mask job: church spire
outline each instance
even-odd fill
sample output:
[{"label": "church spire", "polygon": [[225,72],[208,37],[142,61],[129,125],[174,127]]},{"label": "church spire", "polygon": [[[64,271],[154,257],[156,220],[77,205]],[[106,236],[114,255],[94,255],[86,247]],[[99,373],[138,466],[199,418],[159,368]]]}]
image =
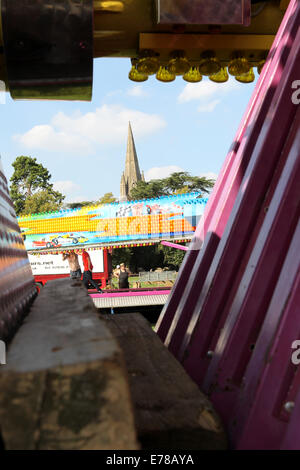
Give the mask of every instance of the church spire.
[{"label": "church spire", "polygon": [[128,132],[127,149],[126,153],[125,172],[125,179],[128,178],[129,186],[131,186],[131,182],[135,182],[141,179],[141,175],[134,141],[130,122],[129,121]]},{"label": "church spire", "polygon": [[120,201],[122,202],[127,200],[127,196],[126,185],[125,181],[124,172],[122,172],[120,187]]},{"label": "church spire", "polygon": [[[127,147],[125,165],[125,170],[122,175],[120,189],[120,198],[123,200],[127,200],[131,190],[135,185],[138,181],[142,180],[142,177],[139,166],[136,150],[130,122],[129,121],[128,132]],[[126,190],[126,194],[124,194],[124,190]]]}]

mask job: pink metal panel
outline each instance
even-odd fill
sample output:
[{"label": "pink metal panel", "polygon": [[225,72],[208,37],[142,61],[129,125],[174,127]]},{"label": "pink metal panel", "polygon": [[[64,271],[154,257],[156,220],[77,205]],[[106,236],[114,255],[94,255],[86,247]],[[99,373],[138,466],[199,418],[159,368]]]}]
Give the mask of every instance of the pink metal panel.
[{"label": "pink metal panel", "polygon": [[[297,12],[297,0],[292,0],[280,27],[247,109],[244,115],[234,141],[230,149],[208,202],[203,216],[198,225],[193,240],[190,245],[190,251],[185,256],[175,283],[172,290],[172,294],[161,313],[155,329],[163,342],[168,334],[168,345],[171,338],[171,332],[175,331],[179,317],[186,324],[187,315],[191,314],[190,304],[195,303],[195,296],[198,297],[198,293],[194,287],[194,279],[198,274],[202,279],[206,277],[206,272],[197,274],[202,257],[197,261],[197,268],[192,269],[205,236],[209,232],[214,233],[214,242],[207,243],[207,247],[203,247],[206,251],[206,263],[213,259],[218,242],[222,235],[231,211],[259,131],[267,113],[289,51],[292,37],[297,28],[297,22],[294,18]],[[178,336],[175,341],[174,351],[178,349],[184,333],[183,325],[178,325]],[[287,34],[287,30],[291,32],[291,36]]]},{"label": "pink metal panel", "polygon": [[167,302],[162,310],[155,327],[155,330],[163,342],[166,337],[175,311],[180,301],[183,289],[189,279],[190,273],[198,254],[198,250],[188,250],[181,265],[170,295]]},{"label": "pink metal panel", "polygon": [[[288,417],[283,407],[292,399],[289,390],[297,379],[298,387],[294,387],[294,400],[296,392],[300,389],[298,368],[291,361],[292,351],[291,347],[294,339],[300,339],[300,319],[299,315],[300,295],[300,274],[299,270],[300,262],[299,250],[300,236],[300,223],[298,223],[281,274],[250,362],[243,380],[243,387],[234,413],[229,424],[229,430],[234,447],[244,449],[278,449],[288,427]],[[299,442],[298,431],[294,436],[294,442]]]},{"label": "pink metal panel", "polygon": [[298,109],[298,117],[289,136],[289,141],[282,156],[284,159],[288,154],[288,159],[267,212],[244,274],[240,281],[234,300],[228,307],[229,312],[214,351],[214,356],[206,374],[203,386],[204,391],[211,392],[211,399],[223,417],[227,421],[231,415],[237,399],[245,370],[258,336],[284,260],[290,241],[299,218],[300,184],[300,109]]},{"label": "pink metal panel", "polygon": [[[300,1],[291,1],[269,56],[264,76],[260,78],[256,90],[256,98],[242,127],[238,149],[226,159],[221,175],[198,227],[191,248],[198,250],[205,235],[202,249],[195,258],[194,265],[190,263],[189,252],[185,258],[189,264],[181,284],[181,273],[157,327],[159,335],[172,352],[180,359],[192,378],[207,391],[229,430],[232,447],[242,449],[299,448],[296,419],[288,406],[295,402],[295,416],[300,417],[300,372],[291,361],[291,346],[294,340],[300,338],[299,307],[300,303],[299,264],[300,228],[299,224],[300,178],[300,108],[292,100],[294,84],[300,78]],[[171,301],[175,291],[176,303]]]},{"label": "pink metal panel", "polygon": [[190,277],[187,285],[183,292],[165,340],[165,345],[168,346],[170,351],[177,357],[183,336],[187,329],[199,295],[208,271],[210,267],[212,254],[216,251],[219,242],[219,238],[213,233],[209,233],[205,240],[203,249],[199,253],[192,269]]},{"label": "pink metal panel", "polygon": [[[299,276],[300,262],[300,253],[299,249],[300,241],[300,223],[299,221],[288,250],[286,258],[263,324],[253,352],[243,379],[243,384],[236,405],[229,422],[229,428],[232,440],[234,441],[240,436],[248,417],[255,402],[258,389],[262,376],[269,368],[274,357],[273,353],[278,354],[277,347],[278,341],[281,341],[287,330],[287,322],[291,322],[290,329],[294,321],[300,316],[294,311],[291,316],[287,316],[287,307],[293,291],[297,292],[296,284]],[[283,372],[290,363],[291,355],[291,343],[288,342],[288,358],[282,369],[277,371],[278,375],[276,380],[281,380],[285,378]],[[299,331],[298,323],[294,323],[293,340],[297,338]],[[274,390],[269,389],[268,393],[274,395]]]},{"label": "pink metal panel", "polygon": [[300,388],[298,394],[295,401],[295,406],[293,410],[292,408],[292,413],[289,425],[284,438],[281,445],[280,450],[300,450],[300,435],[299,431],[300,413]]},{"label": "pink metal panel", "polygon": [[[276,88],[276,92],[268,113],[263,122],[259,133],[255,136],[257,140],[234,207],[212,262],[211,267],[205,280],[190,322],[180,349],[179,358],[183,358],[185,352],[184,365],[196,381],[200,384],[209,362],[206,354],[211,345],[211,339],[217,328],[221,328],[219,321],[222,315],[223,309],[233,284],[251,234],[254,228],[263,201],[269,188],[273,173],[276,169],[284,143],[294,117],[296,109],[291,100],[291,83],[299,74],[299,66],[296,61],[290,65],[289,73],[284,75],[281,87]],[[277,52],[290,51],[300,19],[300,5],[298,4],[297,15],[293,14],[291,23],[292,29],[284,36],[285,40],[278,48]],[[282,66],[279,60],[272,73],[278,84],[282,73]]]}]

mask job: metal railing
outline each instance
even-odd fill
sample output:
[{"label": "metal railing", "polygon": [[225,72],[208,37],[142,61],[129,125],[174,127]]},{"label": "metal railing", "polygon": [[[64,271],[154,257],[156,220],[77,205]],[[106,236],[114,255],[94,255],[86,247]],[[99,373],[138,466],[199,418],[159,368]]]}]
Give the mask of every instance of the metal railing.
[{"label": "metal railing", "polygon": [[161,271],[157,272],[140,272],[139,275],[139,281],[141,282],[145,282],[166,281],[175,281],[177,275],[177,271]]}]

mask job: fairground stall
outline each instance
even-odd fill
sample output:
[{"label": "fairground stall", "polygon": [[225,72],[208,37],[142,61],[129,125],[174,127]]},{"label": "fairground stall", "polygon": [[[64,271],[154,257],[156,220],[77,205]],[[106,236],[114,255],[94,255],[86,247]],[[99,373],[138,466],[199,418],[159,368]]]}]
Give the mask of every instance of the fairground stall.
[{"label": "fairground stall", "polygon": [[[169,350],[189,375],[173,378],[164,388],[168,395],[147,408],[141,398],[140,415],[146,410],[153,428],[163,413],[163,403],[171,420],[171,431],[186,414],[188,422],[179,435],[185,436],[196,413],[185,413],[181,400],[171,402],[173,390],[180,388],[181,396],[187,393],[190,378],[206,394],[221,418],[231,449],[300,449],[299,419],[300,411],[299,359],[297,355],[300,331],[299,305],[300,229],[299,223],[300,177],[300,0],[274,0],[262,2],[246,0],[124,0],[120,1],[64,0],[1,0],[0,79],[13,98],[77,99],[88,100],[92,97],[93,57],[128,57],[129,79],[138,82],[156,79],[165,83],[183,79],[191,83],[210,80],[222,86],[230,76],[246,85],[255,79],[254,70],[259,76],[255,89],[227,155],[223,166],[180,269],[177,279],[155,328],[161,346],[155,379],[166,380],[171,367],[161,367]],[[111,442],[98,443],[101,436],[109,437],[111,433],[99,431],[99,420],[85,433],[87,422],[79,422],[74,430],[69,429],[68,412],[65,397],[50,411],[45,407],[63,393],[64,387],[55,388],[58,371],[69,370],[63,377],[65,381],[83,364],[82,356],[87,349],[87,363],[96,352],[95,333],[99,325],[94,318],[83,318],[79,338],[83,342],[83,330],[89,338],[70,371],[64,361],[71,355],[58,355],[71,329],[79,326],[71,314],[51,323],[51,315],[43,315],[47,336],[37,320],[34,331],[40,349],[34,354],[24,347],[21,354],[15,350],[28,330],[28,323],[22,324],[11,345],[12,367],[17,364],[9,380],[0,383],[16,407],[31,383],[40,384],[44,394],[31,394],[18,413],[6,413],[9,408],[3,392],[0,396],[1,431],[5,446],[12,448],[47,448],[49,432],[55,430],[51,448],[66,448],[71,441],[74,448],[124,448],[125,444],[117,439],[128,437],[132,420],[121,423]],[[11,338],[31,305],[43,300],[42,294],[35,299],[35,283],[24,244],[9,195],[5,177],[1,171],[0,248],[0,339]],[[88,226],[67,225],[68,215],[44,216],[45,233],[34,232],[38,220],[31,218],[20,222],[28,249],[57,249],[86,246],[95,234],[102,243],[123,217],[109,216],[106,222],[96,218],[99,208],[73,218]],[[164,230],[164,214],[149,216],[144,213],[133,223],[135,232],[146,233],[149,221]],[[204,423],[195,446],[208,448],[217,428],[209,425],[202,413],[197,423]],[[131,363],[139,358],[146,332],[140,328],[139,343],[131,331]],[[43,411],[31,426],[25,426],[24,411],[33,402],[32,396],[37,397],[32,413],[25,414],[28,420],[44,405]],[[26,357],[29,365],[28,380],[16,397],[16,390]],[[128,215],[119,230],[131,239],[130,226],[134,216]],[[84,384],[99,384],[99,373],[89,369]],[[126,414],[115,409],[125,402],[118,398],[111,407],[115,419]],[[132,368],[130,378],[146,378],[145,370]],[[49,416],[45,432],[35,432],[35,423],[40,423]],[[45,364],[32,365],[48,358],[56,374],[51,376]],[[169,233],[177,232],[177,222],[176,218],[167,221]],[[96,406],[100,396],[92,389],[90,405]],[[101,406],[119,394],[106,392],[106,402],[101,399]],[[98,416],[93,407],[91,414],[77,412],[72,416]],[[142,363],[143,368],[157,355],[150,353]],[[54,331],[55,325],[63,325],[67,334]],[[211,441],[203,440],[205,428],[210,430]],[[120,337],[128,326],[113,330]],[[49,290],[54,303],[60,293]],[[45,372],[34,381],[31,376],[41,370]],[[47,396],[50,385],[58,392]],[[121,362],[111,360],[115,371]],[[31,313],[26,321],[33,322],[36,317]],[[85,303],[77,318],[89,307]],[[195,404],[189,395],[184,402]],[[76,350],[75,340],[68,352]],[[204,410],[211,409],[205,400]],[[131,443],[126,448],[139,448]],[[163,437],[170,435],[164,428]],[[37,442],[30,436],[40,436]],[[140,348],[136,355],[136,343]]]}]

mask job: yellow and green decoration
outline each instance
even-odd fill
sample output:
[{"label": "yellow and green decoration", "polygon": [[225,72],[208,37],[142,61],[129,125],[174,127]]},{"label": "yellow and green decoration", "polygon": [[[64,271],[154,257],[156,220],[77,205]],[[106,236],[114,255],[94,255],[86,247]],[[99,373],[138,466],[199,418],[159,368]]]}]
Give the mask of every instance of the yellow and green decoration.
[{"label": "yellow and green decoration", "polygon": [[71,249],[81,250],[86,246],[107,246],[116,247],[133,245],[134,246],[145,246],[160,238],[175,239],[185,238],[192,235],[207,203],[207,198],[203,198],[200,192],[195,193],[175,195],[158,198],[101,205],[39,214],[35,214],[19,217],[18,221],[27,251],[41,251],[45,252],[60,251]]},{"label": "yellow and green decoration", "polygon": [[[161,61],[156,53],[151,50],[143,50],[137,58],[131,59],[131,69],[128,76],[130,80],[137,82],[142,82],[148,80],[149,76],[155,75],[156,79],[162,82],[171,82],[175,80],[177,76],[182,76],[183,80],[190,83],[196,83],[201,81],[203,76],[207,76],[210,80],[216,83],[223,83],[229,80],[229,75],[234,76],[237,81],[243,83],[251,83],[255,80],[255,76],[253,66],[243,54],[239,53],[234,54],[228,64],[221,63],[213,51],[206,51],[201,54],[198,61],[190,61],[186,56],[185,52],[181,50],[171,52],[169,61]],[[266,59],[262,59],[256,63],[257,73],[260,74]]]}]

